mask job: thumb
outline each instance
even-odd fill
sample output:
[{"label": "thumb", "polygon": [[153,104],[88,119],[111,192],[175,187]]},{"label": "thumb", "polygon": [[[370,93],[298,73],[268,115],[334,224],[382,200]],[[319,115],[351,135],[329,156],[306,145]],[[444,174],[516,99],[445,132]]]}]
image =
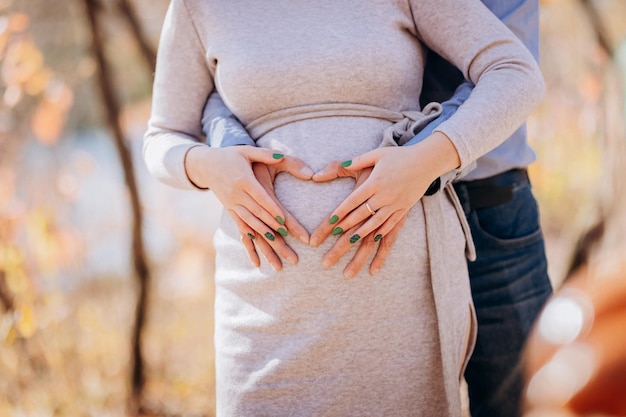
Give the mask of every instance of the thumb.
[{"label": "thumb", "polygon": [[242,153],[250,162],[258,162],[263,163],[268,165],[275,164],[280,162],[284,160],[284,155],[280,152],[274,150],[268,149],[249,146],[245,146]]},{"label": "thumb", "polygon": [[355,177],[355,174],[346,170],[346,169],[341,166],[341,161],[333,161],[330,163],[321,170],[315,173],[312,179],[316,182],[324,182],[333,180],[340,177]]},{"label": "thumb", "polygon": [[286,172],[297,178],[304,180],[310,180],[314,173],[311,168],[307,165],[300,159],[296,157],[292,156],[287,156],[282,159],[283,164],[276,168],[278,172]]},{"label": "thumb", "polygon": [[355,157],[350,160],[346,160],[341,163],[341,167],[348,171],[356,171],[373,166],[377,163],[381,156],[382,150],[381,148],[378,148]]}]

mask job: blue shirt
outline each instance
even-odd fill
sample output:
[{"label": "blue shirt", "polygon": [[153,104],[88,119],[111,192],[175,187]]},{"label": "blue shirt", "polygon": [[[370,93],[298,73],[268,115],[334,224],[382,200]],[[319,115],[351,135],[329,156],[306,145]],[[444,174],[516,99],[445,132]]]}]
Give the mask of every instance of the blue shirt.
[{"label": "blue shirt", "polygon": [[[430,50],[424,74],[424,85],[421,100],[423,106],[430,101],[442,102],[443,110],[439,117],[426,126],[404,145],[413,145],[427,138],[442,123],[451,117],[468,98],[473,88],[471,83],[464,81],[460,71]],[[499,146],[477,160],[475,169],[463,174],[462,180],[473,180],[489,177],[516,168],[526,167],[537,158],[527,141],[526,126],[522,125],[516,132]],[[483,0],[481,1],[520,39],[538,61],[539,52],[539,0]],[[256,145],[235,117],[227,109],[218,94],[212,94],[209,98],[203,114],[203,125],[212,146],[217,147],[240,145]]]},{"label": "blue shirt", "polygon": [[[425,72],[424,88],[421,99],[423,105],[432,100],[442,102],[443,110],[442,115],[433,121],[423,129],[412,139],[405,144],[410,145],[417,143],[426,138],[433,132],[435,128],[454,114],[459,106],[469,97],[473,87],[471,83],[464,81],[460,72],[438,56],[432,56],[432,51],[428,57]],[[485,5],[521,40],[537,61],[539,56],[539,0],[482,0]],[[514,168],[522,168],[527,166],[537,158],[527,141],[526,126],[522,125],[515,133],[499,146],[477,160],[476,168],[463,176],[462,180],[474,180],[492,176]]]}]

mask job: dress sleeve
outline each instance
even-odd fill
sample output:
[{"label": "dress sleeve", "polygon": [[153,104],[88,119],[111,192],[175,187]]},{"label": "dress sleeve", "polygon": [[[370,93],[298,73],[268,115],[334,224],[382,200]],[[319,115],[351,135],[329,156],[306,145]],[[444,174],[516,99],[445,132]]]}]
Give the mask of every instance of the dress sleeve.
[{"label": "dress sleeve", "polygon": [[152,112],[143,141],[143,157],[150,173],[162,181],[177,188],[190,189],[197,189],[187,176],[184,163],[187,152],[195,146],[205,146],[201,122],[203,110],[208,97],[213,88],[213,82],[206,56],[205,50],[184,0],[172,0],[166,15],[159,43],[152,101]]},{"label": "dress sleeve", "polygon": [[465,78],[475,86],[468,98],[449,119],[439,125],[435,130],[446,134],[452,141],[460,157],[462,169],[504,141],[518,128],[545,96],[545,87],[539,67],[534,58],[517,37],[492,13],[478,0],[411,0],[410,4],[414,18],[416,34],[425,44],[461,70]]}]

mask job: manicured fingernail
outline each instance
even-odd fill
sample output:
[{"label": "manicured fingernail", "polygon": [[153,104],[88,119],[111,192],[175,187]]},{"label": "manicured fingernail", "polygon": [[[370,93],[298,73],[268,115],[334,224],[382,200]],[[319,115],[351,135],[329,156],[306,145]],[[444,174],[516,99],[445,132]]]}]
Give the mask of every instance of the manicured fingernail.
[{"label": "manicured fingernail", "polygon": [[339,216],[335,215],[334,215],[329,219],[329,223],[331,224],[335,224],[339,219]]},{"label": "manicured fingernail", "polygon": [[263,235],[269,240],[274,242],[275,238],[273,234],[268,232]]},{"label": "manicured fingernail", "polygon": [[343,167],[348,167],[352,164],[352,160],[347,160],[341,163],[342,168]]},{"label": "manicured fingernail", "polygon": [[372,268],[370,272],[371,272],[372,275],[375,275],[379,273],[380,272],[380,268]]},{"label": "manicured fingernail", "polygon": [[288,234],[287,230],[284,229],[284,228],[280,228],[276,230],[283,236],[287,236]]},{"label": "manicured fingernail", "polygon": [[377,234],[374,238],[374,242],[378,242],[383,236],[382,234]]},{"label": "manicured fingernail", "polygon": [[280,159],[284,157],[284,155],[280,153],[275,153],[271,156],[275,159]]},{"label": "manicured fingernail", "polygon": [[343,229],[341,227],[337,227],[332,231],[332,235],[338,235],[342,233],[343,233]]},{"label": "manicured fingernail", "polygon": [[276,220],[282,225],[286,224],[285,223],[285,220],[280,216],[276,216]]},{"label": "manicured fingernail", "polygon": [[352,244],[353,244],[357,242],[361,237],[357,234],[356,234],[352,236],[351,235],[350,242]]},{"label": "manicured fingernail", "polygon": [[254,240],[252,239],[255,239],[255,235],[254,235],[251,233],[247,233],[247,235],[250,239]]}]

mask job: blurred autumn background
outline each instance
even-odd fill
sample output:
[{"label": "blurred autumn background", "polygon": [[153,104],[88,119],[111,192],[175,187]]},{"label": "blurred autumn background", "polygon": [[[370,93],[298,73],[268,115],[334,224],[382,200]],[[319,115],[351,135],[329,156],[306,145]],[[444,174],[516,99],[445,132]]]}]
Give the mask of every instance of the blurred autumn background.
[{"label": "blurred autumn background", "polygon": [[[181,192],[159,184],[147,174],[140,157],[141,140],[149,113],[154,54],[168,0],[0,0],[0,416],[119,416],[136,414],[162,416],[211,416],[214,410],[212,340],[213,253],[212,241],[219,205],[210,193]],[[530,169],[547,239],[551,277],[557,287],[566,276],[578,241],[590,229],[588,236],[603,236],[593,248],[596,258],[621,260],[626,238],[624,190],[619,168],[625,167],[626,4],[624,0],[550,0],[541,2],[542,64],[549,95],[529,120],[530,138],[540,158]]]}]

